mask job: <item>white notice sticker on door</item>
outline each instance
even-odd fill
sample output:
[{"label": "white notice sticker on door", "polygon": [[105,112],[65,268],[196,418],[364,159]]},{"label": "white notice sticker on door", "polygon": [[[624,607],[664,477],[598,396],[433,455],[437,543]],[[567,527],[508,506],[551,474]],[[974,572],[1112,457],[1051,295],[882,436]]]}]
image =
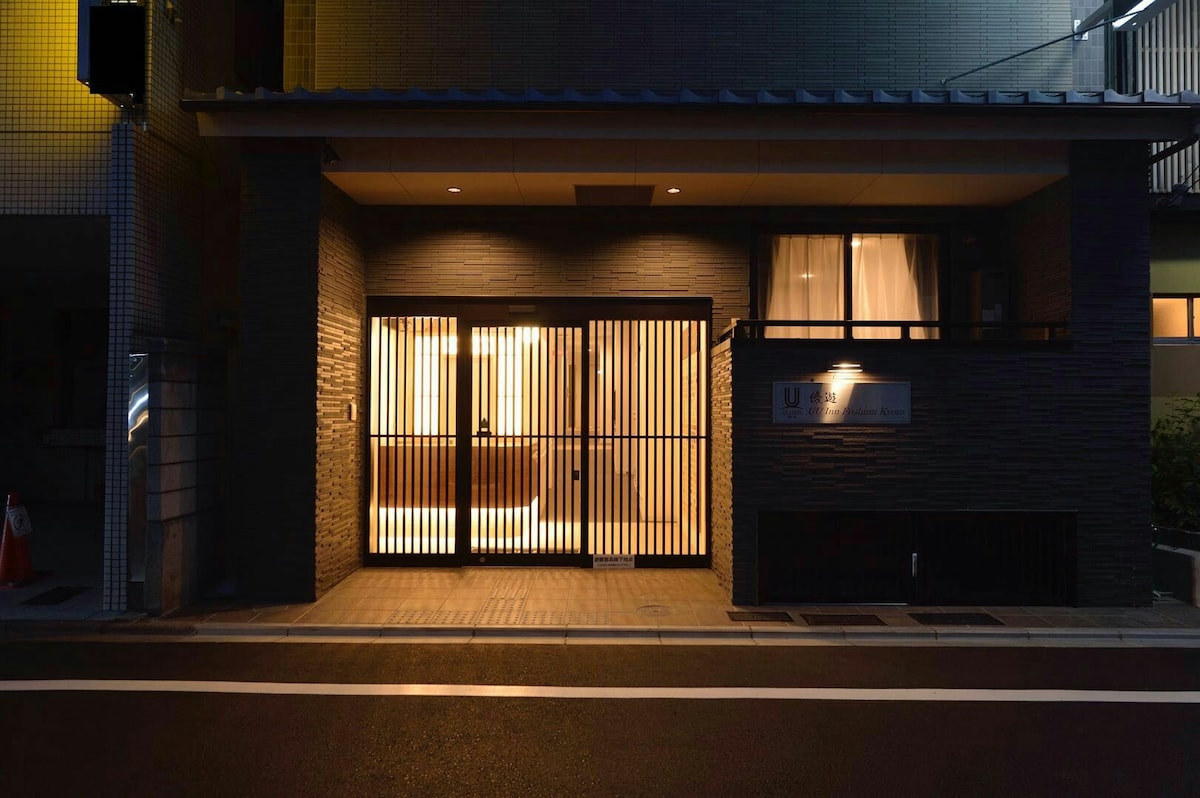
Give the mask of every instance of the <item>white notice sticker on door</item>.
[{"label": "white notice sticker on door", "polygon": [[634,555],[593,555],[593,568],[598,569],[609,569],[634,568]]}]

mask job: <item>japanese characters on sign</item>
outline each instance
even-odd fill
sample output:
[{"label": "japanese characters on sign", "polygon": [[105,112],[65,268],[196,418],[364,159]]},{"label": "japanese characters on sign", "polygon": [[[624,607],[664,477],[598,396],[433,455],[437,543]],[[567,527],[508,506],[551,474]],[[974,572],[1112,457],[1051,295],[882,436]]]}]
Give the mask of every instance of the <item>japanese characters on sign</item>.
[{"label": "japanese characters on sign", "polygon": [[910,423],[911,409],[910,382],[857,382],[833,380],[828,382],[775,382],[773,388],[773,422],[778,423],[874,425]]}]

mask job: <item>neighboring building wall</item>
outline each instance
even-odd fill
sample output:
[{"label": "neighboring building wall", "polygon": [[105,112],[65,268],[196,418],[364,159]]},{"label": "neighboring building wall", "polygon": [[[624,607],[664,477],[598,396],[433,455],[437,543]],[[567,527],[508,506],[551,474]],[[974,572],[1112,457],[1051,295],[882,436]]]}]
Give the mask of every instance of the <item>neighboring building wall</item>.
[{"label": "neighboring building wall", "polygon": [[283,89],[289,91],[298,87],[304,88],[315,86],[315,43],[317,7],[317,0],[285,0],[284,23],[284,59],[283,70],[284,80]]},{"label": "neighboring building wall", "polygon": [[94,96],[76,78],[78,0],[5,0],[0,8],[0,214],[27,214],[94,215],[107,213],[109,138],[111,125],[119,119],[119,110],[102,97]]},{"label": "neighboring building wall", "polygon": [[[303,61],[303,53],[315,46],[315,71],[310,89],[430,88],[585,89],[892,89],[941,88],[941,80],[1068,34],[1073,29],[1071,0],[1013,0],[1003,3],[876,0],[864,3],[831,3],[821,0],[698,1],[561,3],[556,0],[529,0],[521,5],[491,0],[469,4],[436,4],[423,0],[316,0],[315,37],[291,36],[285,46],[285,63]],[[1075,52],[1090,66],[1095,62],[1094,44],[1066,40],[953,82],[952,88],[1073,89]],[[287,2],[287,14],[310,14],[308,2]],[[1082,69],[1088,88],[1094,89],[1092,70]],[[298,81],[303,72],[297,68],[288,75]]]},{"label": "neighboring building wall", "polygon": [[0,247],[3,276],[0,283],[0,453],[0,491],[18,490],[46,535],[62,535],[48,502],[77,504],[73,512],[85,512],[98,540],[99,509],[103,486],[103,448],[107,264],[109,224],[105,216],[0,215]]},{"label": "neighboring building wall", "polygon": [[[37,534],[31,540],[35,568],[71,569],[81,580],[98,574],[102,495],[104,481],[103,448],[108,239],[109,134],[120,113],[109,101],[93,96],[76,78],[77,0],[4,0],[0,5],[0,244],[3,284],[0,288],[0,452],[0,492],[17,491],[31,508]],[[45,559],[48,546],[56,553],[71,548],[70,561]]]},{"label": "neighboring building wall", "polygon": [[707,212],[665,213],[642,209],[481,209],[457,210],[372,208],[364,216],[364,233],[371,246],[366,278],[367,295],[552,296],[641,297],[689,296],[713,298],[713,336],[735,318],[745,318],[749,308],[748,267],[753,234],[744,222],[730,221],[731,214]]},{"label": "neighboring building wall", "polygon": [[[1200,92],[1200,0],[1178,0],[1130,35],[1132,60],[1127,91],[1136,92],[1151,90],[1165,95],[1183,91]],[[1157,193],[1171,192],[1176,185],[1183,184],[1193,194],[1200,193],[1200,144],[1193,145],[1154,164],[1151,169],[1151,191]],[[1152,145],[1153,152],[1164,149],[1176,142],[1163,142]]]},{"label": "neighboring building wall", "polygon": [[[1198,220],[1195,211],[1160,211],[1157,216],[1152,232],[1151,267],[1151,291],[1156,294],[1167,293],[1200,295],[1200,234],[1197,229]],[[1159,418],[1168,410],[1172,397],[1200,395],[1200,343],[1185,344],[1156,344],[1152,346],[1152,417]]]},{"label": "neighboring building wall", "polygon": [[[128,111],[112,129],[109,190],[110,230],[109,349],[105,524],[104,608],[126,609],[129,579],[127,542],[129,507],[127,436],[128,355],[146,351],[153,340],[164,338],[193,344],[200,339],[200,265],[202,219],[200,146],[194,117],[177,107],[185,76],[195,73],[197,60],[185,64],[185,43],[201,38],[207,20],[198,10],[192,15],[179,3],[174,11],[164,3],[148,4],[147,86],[145,108]],[[147,508],[146,525],[169,524],[183,516],[203,519],[205,534],[214,534],[218,521],[215,492],[198,490],[198,469],[179,488],[186,504],[170,510],[180,515],[156,516],[156,507]],[[153,575],[156,584],[198,584],[201,576],[195,572]],[[161,552],[147,551],[146,562],[198,570],[198,560],[162,559]],[[147,607],[163,606],[161,597],[145,597]]]},{"label": "neighboring building wall", "polygon": [[317,323],[316,577],[316,593],[321,595],[361,565],[364,499],[363,422],[366,417],[364,369],[367,336],[364,276],[364,256],[359,243],[356,204],[324,179],[321,188],[322,211],[319,249]]}]

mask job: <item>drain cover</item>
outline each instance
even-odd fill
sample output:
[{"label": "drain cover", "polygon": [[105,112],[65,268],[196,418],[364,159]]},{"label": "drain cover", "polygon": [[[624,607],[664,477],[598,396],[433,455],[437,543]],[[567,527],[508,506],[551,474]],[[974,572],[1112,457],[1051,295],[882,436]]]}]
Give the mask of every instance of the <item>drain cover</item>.
[{"label": "drain cover", "polygon": [[744,622],[781,622],[790,623],[794,621],[788,612],[780,611],[727,611],[730,620]]},{"label": "drain cover", "polygon": [[636,611],[640,614],[651,616],[664,616],[672,613],[672,610],[669,606],[654,604],[639,606]]},{"label": "drain cover", "polygon": [[60,604],[88,590],[86,587],[59,586],[25,600],[20,604],[27,605],[55,605]]},{"label": "drain cover", "polygon": [[907,613],[914,619],[924,625],[948,625],[989,626],[1004,625],[1002,621],[986,613],[962,612],[932,612],[928,613]]},{"label": "drain cover", "polygon": [[882,626],[887,624],[877,615],[863,613],[845,614],[835,614],[820,613],[816,614],[805,614],[801,615],[805,622],[813,626]]}]

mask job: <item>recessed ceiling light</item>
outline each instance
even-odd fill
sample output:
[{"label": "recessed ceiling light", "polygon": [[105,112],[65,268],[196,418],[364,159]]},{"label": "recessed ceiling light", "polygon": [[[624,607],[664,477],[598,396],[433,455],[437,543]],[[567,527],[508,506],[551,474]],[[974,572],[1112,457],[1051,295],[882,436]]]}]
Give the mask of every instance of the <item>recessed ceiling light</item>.
[{"label": "recessed ceiling light", "polygon": [[461,188],[457,186],[451,186],[447,188],[447,192],[454,194],[458,194],[462,192]]},{"label": "recessed ceiling light", "polygon": [[681,189],[678,187],[670,187],[666,189],[666,193],[671,194],[677,194],[681,193]]}]

